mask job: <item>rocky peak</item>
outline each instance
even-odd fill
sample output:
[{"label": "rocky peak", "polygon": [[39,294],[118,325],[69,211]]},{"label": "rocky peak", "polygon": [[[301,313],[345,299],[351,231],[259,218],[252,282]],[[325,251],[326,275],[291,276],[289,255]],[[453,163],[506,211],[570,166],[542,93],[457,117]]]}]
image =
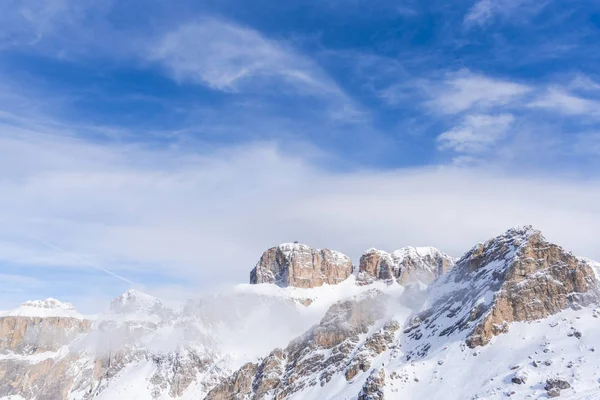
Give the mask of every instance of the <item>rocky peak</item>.
[{"label": "rocky peak", "polygon": [[174,311],[164,305],[162,301],[157,298],[137,290],[130,289],[125,292],[113,300],[110,305],[110,311],[115,314],[124,315],[128,315],[131,317],[138,317],[143,319],[154,316],[164,319],[174,315]]},{"label": "rocky peak", "polygon": [[420,283],[429,284],[439,276],[449,270],[454,265],[454,261],[451,257],[432,247],[405,247],[390,253],[375,249],[370,249],[362,255],[359,264],[358,282],[361,284],[369,284],[376,280],[395,281],[401,284],[416,283]]},{"label": "rocky peak", "polygon": [[352,260],[347,256],[339,252],[327,249],[315,249],[303,244],[293,243],[286,243],[269,249],[263,253],[259,261],[250,274],[250,284],[273,283],[283,287],[290,286],[304,288],[311,288],[321,286],[325,284],[336,284],[348,278],[353,272]]},{"label": "rocky peak", "polygon": [[408,356],[424,356],[432,346],[440,346],[446,336],[461,335],[469,347],[481,346],[489,343],[493,336],[506,332],[510,323],[514,321],[532,321],[552,315],[570,307],[577,308],[598,302],[600,295],[597,281],[591,267],[586,263],[560,247],[547,241],[539,231],[529,226],[513,228],[497,237],[475,246],[460,259],[452,270],[429,287],[430,299],[422,312],[415,316],[406,328],[407,348],[413,347]]}]

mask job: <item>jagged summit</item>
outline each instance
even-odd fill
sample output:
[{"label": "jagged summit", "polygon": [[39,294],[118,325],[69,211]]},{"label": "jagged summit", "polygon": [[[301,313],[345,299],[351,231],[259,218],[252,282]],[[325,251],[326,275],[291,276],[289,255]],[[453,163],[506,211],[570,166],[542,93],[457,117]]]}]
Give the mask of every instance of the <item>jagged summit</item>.
[{"label": "jagged summit", "polygon": [[122,294],[118,296],[112,301],[110,307],[112,311],[119,312],[128,311],[137,309],[142,308],[152,308],[155,304],[160,303],[160,300],[152,296],[134,289],[129,289]]},{"label": "jagged summit", "polygon": [[135,289],[129,289],[122,294],[116,297],[110,304],[110,312],[117,315],[126,315],[128,319],[141,319],[145,320],[151,317],[157,317],[160,319],[164,319],[173,315],[175,313],[169,307],[165,306],[161,300],[155,297]]},{"label": "jagged summit", "polygon": [[430,299],[422,312],[415,316],[406,329],[409,345],[415,346],[411,355],[424,355],[433,346],[438,345],[448,336],[461,335],[470,347],[485,345],[496,335],[506,332],[510,323],[514,321],[530,321],[546,317],[568,308],[577,308],[598,302],[600,295],[594,273],[589,265],[558,246],[547,241],[539,231],[529,226],[511,228],[501,235],[474,247],[465,254],[451,271],[433,284],[429,290]]},{"label": "jagged summit", "polygon": [[295,243],[284,243],[266,250],[250,274],[250,284],[273,283],[283,287],[291,286],[302,288],[311,288],[321,286],[325,284],[336,284],[346,279],[352,274],[353,268],[351,258],[339,252],[327,249],[315,249],[303,244]]},{"label": "jagged summit", "polygon": [[403,284],[416,283],[429,284],[439,276],[449,270],[454,265],[454,261],[451,257],[435,248],[431,247],[404,247],[390,253],[376,249],[369,249],[361,256],[359,264],[358,280],[359,284],[369,284],[377,280],[381,280]]}]

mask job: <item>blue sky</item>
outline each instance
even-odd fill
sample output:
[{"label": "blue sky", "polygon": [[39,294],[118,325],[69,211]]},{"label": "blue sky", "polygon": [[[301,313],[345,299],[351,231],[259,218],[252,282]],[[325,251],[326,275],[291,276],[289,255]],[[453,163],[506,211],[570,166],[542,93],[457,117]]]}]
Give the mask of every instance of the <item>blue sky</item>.
[{"label": "blue sky", "polygon": [[600,150],[600,4],[592,1],[569,2],[524,0],[414,1],[177,1],[124,1],[10,0],[0,18],[0,280],[9,289],[0,299],[0,309],[31,298],[51,296],[67,299],[88,310],[132,285],[99,269],[104,268],[156,294],[185,296],[243,281],[264,248],[292,239],[345,251],[356,259],[370,246],[391,250],[406,245],[433,245],[454,255],[515,224],[534,223],[550,237],[578,254],[600,258],[594,231],[600,221],[599,156]]}]

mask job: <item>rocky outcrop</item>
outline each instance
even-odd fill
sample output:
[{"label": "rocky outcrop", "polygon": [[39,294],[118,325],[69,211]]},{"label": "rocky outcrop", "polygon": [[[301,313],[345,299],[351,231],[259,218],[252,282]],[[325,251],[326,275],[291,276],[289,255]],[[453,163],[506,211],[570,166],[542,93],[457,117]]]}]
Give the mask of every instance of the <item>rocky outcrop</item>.
[{"label": "rocky outcrop", "polygon": [[258,365],[253,363],[247,363],[239,369],[236,373],[222,381],[222,382],[210,391],[204,400],[244,400],[252,398],[253,385],[254,379],[258,369]]},{"label": "rocky outcrop", "polygon": [[548,397],[552,398],[560,396],[562,390],[565,390],[571,388],[571,386],[566,380],[558,378],[550,378],[546,380],[546,383],[544,389],[547,391]]},{"label": "rocky outcrop", "polygon": [[[0,397],[16,395],[26,399],[66,399],[71,388],[73,380],[73,377],[69,375],[68,371],[77,360],[77,355],[70,355],[58,361],[48,358],[32,364],[28,361],[10,360],[2,360],[0,363]],[[35,392],[31,391],[35,388]]]},{"label": "rocky outcrop", "polygon": [[92,323],[90,320],[84,320],[72,318],[56,317],[33,317],[8,316],[4,317],[0,317],[0,353],[11,352],[24,355],[28,355],[45,352],[59,350],[62,346],[67,344],[77,336],[90,330]]},{"label": "rocky outcrop", "polygon": [[288,243],[271,248],[264,252],[260,260],[250,274],[250,284],[273,283],[283,287],[292,286],[302,288],[311,288],[321,286],[325,284],[336,284],[348,278],[353,272],[352,260],[347,256],[336,251],[325,249],[314,249],[305,245],[294,243]]},{"label": "rocky outcrop", "polygon": [[[207,400],[233,399],[240,398],[257,400],[269,398],[284,399],[292,394],[309,388],[316,385],[325,386],[335,374],[344,374],[349,381],[369,369],[373,360],[380,354],[393,347],[396,340],[396,333],[400,326],[395,320],[385,321],[388,298],[380,292],[370,291],[356,299],[336,303],[327,312],[320,323],[292,342],[284,349],[277,349],[258,364],[245,365],[228,379],[214,388],[207,396]],[[362,335],[367,335],[366,340],[361,340]]]},{"label": "rocky outcrop", "polygon": [[484,346],[496,335],[506,332],[513,321],[530,321],[540,319],[569,308],[577,308],[599,302],[600,292],[593,272],[589,265],[556,245],[548,242],[538,230],[525,226],[511,229],[504,234],[474,247],[461,258],[452,270],[429,288],[430,299],[425,309],[411,320],[405,330],[408,348],[412,347],[408,357],[425,355],[431,346],[440,345],[439,337],[462,335],[468,347]]},{"label": "rocky outcrop", "polygon": [[384,391],[383,389],[385,385],[385,372],[383,368],[378,369],[374,369],[371,373],[367,379],[360,392],[357,400],[384,400]]},{"label": "rocky outcrop", "polygon": [[377,280],[381,280],[391,282],[395,281],[401,284],[416,283],[418,282],[428,284],[452,268],[454,264],[454,260],[449,256],[432,247],[405,247],[390,253],[375,249],[370,249],[360,257],[358,279],[359,284],[369,284]]}]

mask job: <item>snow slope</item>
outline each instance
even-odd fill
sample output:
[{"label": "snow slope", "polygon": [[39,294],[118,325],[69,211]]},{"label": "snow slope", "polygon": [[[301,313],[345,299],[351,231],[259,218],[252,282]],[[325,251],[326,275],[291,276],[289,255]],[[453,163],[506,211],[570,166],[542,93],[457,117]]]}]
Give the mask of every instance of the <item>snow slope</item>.
[{"label": "snow slope", "polygon": [[[539,286],[529,285],[539,277],[525,274],[516,281],[505,272],[520,258],[515,256],[532,234],[528,228],[518,228],[476,247],[458,264],[461,268],[443,276],[429,288],[420,281],[406,286],[382,280],[359,286],[354,275],[339,284],[305,289],[268,284],[240,285],[190,301],[182,310],[169,307],[164,301],[137,290],[129,290],[113,300],[108,311],[90,322],[90,330],[77,335],[66,344],[48,351],[27,348],[27,352],[5,351],[0,354],[0,376],[10,377],[4,383],[0,378],[0,395],[13,394],[17,387],[26,387],[20,396],[0,397],[5,400],[53,398],[33,393],[30,388],[40,391],[57,383],[34,378],[43,372],[67,385],[73,382],[69,400],[130,400],[203,399],[217,384],[226,382],[250,362],[257,366],[247,384],[252,392],[259,383],[268,389],[257,397],[235,397],[239,400],[282,398],[288,399],[351,400],[385,400],[425,399],[461,400],[466,399],[548,399],[547,383],[548,379],[561,379],[567,387],[560,391],[560,399],[600,400],[600,308],[595,304],[567,309],[535,320],[507,323],[508,328],[494,334],[488,343],[471,348],[465,342],[469,329],[485,315],[473,311],[488,310],[508,291],[523,288],[530,293],[563,293],[547,290],[550,286],[565,287],[567,280],[559,282],[550,274]],[[49,299],[29,302],[0,316],[84,318],[70,304]],[[434,257],[434,250],[427,248],[405,248],[390,255],[399,260],[405,257]],[[444,299],[444,306],[419,320],[421,336],[410,330],[415,317],[435,305],[436,299]],[[380,306],[366,308],[347,306],[370,296],[381,296]],[[544,297],[533,302],[558,304],[555,298]],[[541,265],[556,254],[541,255],[538,260]],[[368,387],[377,377],[380,393]],[[569,269],[569,257],[556,258]],[[584,259],[597,272],[600,264]],[[546,251],[546,243],[536,244],[541,252]],[[455,326],[460,327],[449,334],[440,333]],[[268,387],[274,382],[281,382],[282,387]],[[37,332],[34,325],[28,339]],[[291,252],[296,244],[286,246]]]},{"label": "snow slope", "polygon": [[[596,311],[592,307],[578,311],[568,310],[541,321],[512,323],[510,332],[495,338],[489,345],[472,350],[466,347],[462,341],[450,341],[423,359],[413,362],[407,361],[402,352],[387,351],[374,360],[371,370],[382,367],[386,374],[385,400],[424,399],[439,399],[452,400],[475,399],[487,400],[500,399],[542,399],[548,397],[544,388],[547,379],[557,377],[564,379],[571,385],[571,389],[561,390],[560,399],[600,400],[600,365],[597,354],[600,349],[600,320]],[[359,391],[369,374],[366,372],[356,379],[348,383],[341,373],[324,386],[314,386],[288,398],[294,400],[311,399],[330,400],[355,399]],[[517,375],[527,377],[525,384],[516,384],[511,381]],[[583,335],[579,338],[572,334],[576,331]]]}]

